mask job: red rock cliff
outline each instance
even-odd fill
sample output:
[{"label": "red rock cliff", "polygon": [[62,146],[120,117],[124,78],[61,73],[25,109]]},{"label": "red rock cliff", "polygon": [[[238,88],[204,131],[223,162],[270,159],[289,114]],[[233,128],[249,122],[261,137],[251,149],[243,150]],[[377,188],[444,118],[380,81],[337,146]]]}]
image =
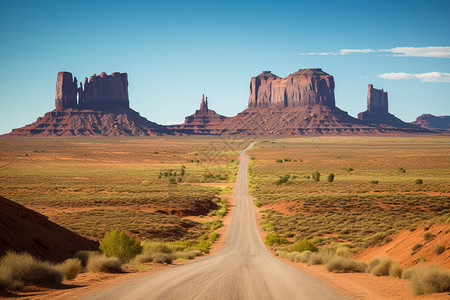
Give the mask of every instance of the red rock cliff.
[{"label": "red rock cliff", "polygon": [[311,69],[300,69],[296,72],[284,78],[280,78],[269,71],[265,71],[259,75],[251,79],[250,87],[249,108],[254,107],[265,107],[269,106],[290,107],[320,105],[331,107],[335,107],[334,84],[334,78],[319,68]]}]

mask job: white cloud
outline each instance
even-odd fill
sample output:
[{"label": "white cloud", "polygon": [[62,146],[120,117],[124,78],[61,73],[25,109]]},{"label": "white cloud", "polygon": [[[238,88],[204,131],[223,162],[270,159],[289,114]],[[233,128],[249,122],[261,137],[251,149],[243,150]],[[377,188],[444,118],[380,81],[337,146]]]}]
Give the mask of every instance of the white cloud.
[{"label": "white cloud", "polygon": [[443,82],[450,83],[450,73],[437,72],[421,73],[417,74],[400,72],[396,73],[394,72],[390,72],[392,73],[386,73],[378,75],[379,78],[387,79],[392,80],[403,80],[418,79],[423,82]]},{"label": "white cloud", "polygon": [[396,56],[403,57],[423,57],[446,58],[450,58],[450,47],[397,47],[389,49],[381,49],[377,52],[387,52],[392,53]]},{"label": "white cloud", "polygon": [[306,53],[299,53],[299,55],[336,55],[361,54],[365,54],[377,52],[384,52],[393,54],[393,56],[404,57],[422,57],[445,58],[450,58],[450,47],[396,47],[389,49],[342,49],[337,52],[322,52],[318,53],[314,52]]},{"label": "white cloud", "polygon": [[375,50],[371,49],[341,49],[339,52],[339,54],[344,55],[356,53],[363,53],[363,54],[375,52]]}]

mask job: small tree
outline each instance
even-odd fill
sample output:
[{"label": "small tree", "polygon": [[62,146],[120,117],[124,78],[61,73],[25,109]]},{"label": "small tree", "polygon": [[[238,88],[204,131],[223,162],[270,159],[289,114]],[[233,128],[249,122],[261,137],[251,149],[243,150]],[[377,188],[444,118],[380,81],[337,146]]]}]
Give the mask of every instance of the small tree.
[{"label": "small tree", "polygon": [[320,181],[320,175],[319,171],[315,171],[313,172],[312,173],[311,178],[316,182]]},{"label": "small tree", "polygon": [[331,174],[328,174],[327,178],[328,182],[333,182],[334,180],[334,175],[335,177],[334,173],[329,173]]},{"label": "small tree", "polygon": [[104,238],[101,242],[99,248],[107,257],[116,257],[120,258],[124,262],[128,262],[137,255],[142,252],[142,248],[141,243],[138,237],[134,236],[128,236],[121,230],[117,229],[113,229],[108,233],[106,234]]}]

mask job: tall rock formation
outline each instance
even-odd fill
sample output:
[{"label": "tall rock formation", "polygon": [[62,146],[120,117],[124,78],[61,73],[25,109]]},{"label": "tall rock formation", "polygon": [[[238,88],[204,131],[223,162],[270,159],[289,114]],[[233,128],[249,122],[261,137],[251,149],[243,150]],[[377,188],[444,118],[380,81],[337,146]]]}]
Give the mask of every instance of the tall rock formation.
[{"label": "tall rock formation", "polygon": [[313,68],[309,69],[300,69],[296,72],[284,78],[280,78],[269,71],[265,71],[259,75],[251,79],[250,88],[250,93],[248,107],[267,107],[271,106],[286,107],[308,106],[321,105],[331,107],[335,107],[334,83],[334,78],[319,68]]},{"label": "tall rock formation", "polygon": [[77,81],[76,76],[73,80],[71,72],[59,72],[57,75],[56,89],[55,102],[56,109],[59,110],[70,108],[76,108],[78,104],[77,101]]},{"label": "tall rock formation", "polygon": [[83,109],[102,110],[111,108],[115,106],[120,106],[125,108],[129,108],[128,83],[127,74],[116,72],[108,75],[104,72],[97,76],[95,73],[89,80],[85,78],[83,90],[82,82],[78,88],[76,76],[73,80],[71,72],[59,72],[57,77],[55,102],[56,110],[62,110],[72,108]]},{"label": "tall rock formation", "polygon": [[200,107],[200,109],[198,110],[192,115],[186,117],[184,125],[204,125],[208,124],[208,125],[221,123],[222,121],[226,119],[226,117],[222,115],[216,113],[215,111],[208,108],[208,98],[203,95],[202,94],[202,99]]},{"label": "tall rock formation", "polygon": [[147,120],[129,107],[128,84],[127,74],[115,72],[109,75],[103,72],[98,76],[94,75],[84,81],[84,89],[82,84],[77,88],[77,79],[72,77],[70,72],[59,72],[57,76],[55,103],[56,109],[39,118],[33,123],[17,129],[13,129],[9,135],[22,136],[31,136],[35,135],[44,136],[96,136],[100,135],[109,136],[141,136],[175,134],[172,130]]},{"label": "tall rock formation", "polygon": [[378,89],[374,88],[372,84],[368,84],[367,103],[367,110],[358,114],[358,119],[368,122],[368,123],[383,124],[401,128],[418,128],[418,127],[409,123],[404,122],[398,118],[388,112],[388,93],[383,90]]},{"label": "tall rock formation", "polygon": [[85,77],[84,87],[84,91],[81,85],[79,91],[79,104],[81,108],[98,109],[99,110],[112,107],[117,105],[122,107],[129,108],[128,83],[127,74],[116,72],[108,75],[104,72],[97,76],[95,73],[89,80]]}]

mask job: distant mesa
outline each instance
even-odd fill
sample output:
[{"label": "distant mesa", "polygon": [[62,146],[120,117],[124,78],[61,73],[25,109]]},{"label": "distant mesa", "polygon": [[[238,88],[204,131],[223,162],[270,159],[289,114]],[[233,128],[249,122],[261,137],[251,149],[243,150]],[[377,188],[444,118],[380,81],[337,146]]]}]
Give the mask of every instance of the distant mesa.
[{"label": "distant mesa", "polygon": [[388,112],[388,94],[383,90],[376,89],[369,83],[367,98],[367,110],[361,113],[355,118],[337,107],[334,92],[335,84],[333,76],[325,72],[320,68],[301,69],[283,78],[268,71],[264,71],[250,80],[248,108],[233,117],[226,117],[209,108],[208,98],[203,95],[199,109],[193,114],[186,117],[183,124],[164,126],[151,122],[130,108],[127,74],[116,72],[109,75],[103,72],[99,75],[95,74],[81,84],[68,72],[59,72],[57,78],[54,110],[37,119],[35,123],[13,130],[8,136],[135,136],[198,134],[219,135],[329,135],[431,133],[431,129],[448,126],[448,118],[436,125],[438,120],[429,117],[418,120],[413,124],[404,122]]},{"label": "distant mesa", "polygon": [[77,234],[48,220],[48,217],[25,207],[15,202],[0,196],[0,257],[9,250],[20,252],[25,251],[40,259],[55,262],[59,262],[72,257],[77,252],[81,250],[90,250],[94,251],[98,250],[98,243]]},{"label": "distant mesa", "polygon": [[372,84],[368,84],[367,103],[367,110],[358,114],[358,119],[365,121],[369,123],[378,124],[383,124],[392,126],[400,128],[418,128],[414,125],[409,123],[404,122],[398,118],[388,112],[388,93],[383,90],[378,89],[374,88]]},{"label": "distant mesa", "polygon": [[313,68],[309,69],[300,69],[296,72],[284,78],[280,78],[269,71],[264,71],[257,76],[251,78],[250,87],[249,100],[248,107],[267,107],[271,106],[286,107],[291,107],[321,105],[331,107],[335,107],[334,83],[334,78],[319,68]]},{"label": "distant mesa", "polygon": [[85,77],[84,88],[80,81],[79,88],[77,80],[70,72],[59,72],[57,76],[55,100],[55,110],[47,113],[42,117],[38,118],[36,122],[14,130],[8,135],[26,136],[141,136],[173,134],[174,133],[163,126],[147,120],[129,107],[128,82],[127,74],[116,72],[109,75],[103,72],[99,75],[94,74],[89,80]]},{"label": "distant mesa", "polygon": [[193,115],[187,116],[184,123],[186,125],[209,125],[216,124],[220,123],[228,117],[224,116],[216,113],[215,111],[208,108],[208,99],[203,95],[202,94],[201,106],[200,104],[200,109],[196,111]]},{"label": "distant mesa", "polygon": [[424,115],[419,116],[412,124],[425,128],[435,130],[450,130],[450,116],[435,116],[431,114],[422,114]]},{"label": "distant mesa", "polygon": [[108,75],[104,72],[97,76],[95,73],[89,80],[85,77],[84,84],[84,90],[82,83],[77,88],[77,78],[72,79],[72,74],[68,72],[59,72],[57,77],[55,103],[56,109],[59,110],[74,108],[75,109],[83,109],[102,110],[118,106],[125,108],[129,108],[128,86],[127,74],[116,72]]}]

